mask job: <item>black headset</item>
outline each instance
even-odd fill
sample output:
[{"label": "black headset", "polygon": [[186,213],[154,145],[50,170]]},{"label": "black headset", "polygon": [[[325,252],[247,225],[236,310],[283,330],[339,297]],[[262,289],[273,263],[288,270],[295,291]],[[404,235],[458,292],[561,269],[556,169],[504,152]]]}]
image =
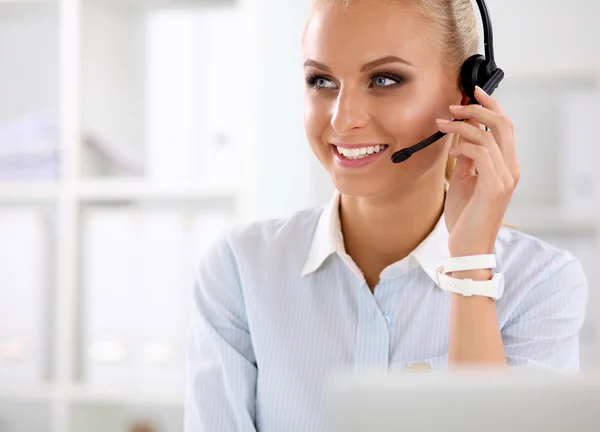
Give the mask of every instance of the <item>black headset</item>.
[{"label": "black headset", "polygon": [[[470,99],[469,104],[473,104],[478,103],[475,98],[474,93],[476,84],[482,88],[490,96],[497,87],[504,77],[504,73],[502,69],[498,68],[494,60],[493,37],[492,25],[486,5],[484,0],[477,0],[477,4],[481,15],[484,37],[485,56],[480,54],[476,54],[467,59],[462,65],[460,78],[462,88]],[[415,145],[395,152],[392,156],[392,162],[397,163],[405,161],[414,153],[423,149],[437,141],[446,134],[438,130],[437,133]]]}]

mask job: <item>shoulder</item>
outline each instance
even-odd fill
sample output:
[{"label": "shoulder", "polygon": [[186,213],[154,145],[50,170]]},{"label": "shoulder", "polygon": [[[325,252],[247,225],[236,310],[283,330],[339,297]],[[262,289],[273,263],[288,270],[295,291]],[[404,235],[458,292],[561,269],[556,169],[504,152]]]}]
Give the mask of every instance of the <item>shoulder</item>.
[{"label": "shoulder", "polygon": [[323,210],[322,205],[300,210],[287,218],[271,219],[266,219],[237,226],[224,233],[213,246],[212,251],[217,251],[226,249],[229,256],[238,265],[245,264],[258,265],[262,262],[290,256],[306,259],[318,220]]},{"label": "shoulder", "polygon": [[517,309],[531,307],[538,305],[550,298],[569,297],[571,302],[577,303],[580,309],[586,302],[588,289],[586,275],[579,259],[570,251],[559,247],[541,239],[513,228],[502,227],[496,240],[496,252],[498,264],[498,271],[502,272],[506,281],[505,293],[503,299],[503,306]]},{"label": "shoulder", "polygon": [[498,235],[496,243],[496,252],[500,268],[504,272],[514,276],[519,275],[533,283],[540,282],[547,278],[566,265],[573,265],[580,268],[579,260],[569,250],[563,249],[551,243],[517,229],[506,227],[502,227]]},{"label": "shoulder", "polygon": [[496,253],[499,263],[502,267],[504,272],[515,273],[522,273],[524,272],[534,279],[537,276],[541,278],[551,265],[557,261],[570,260],[572,256],[570,252],[539,238],[516,229],[503,226],[499,231],[496,242]]},{"label": "shoulder", "polygon": [[226,232],[210,245],[202,257],[196,277],[198,292],[207,296],[221,296],[226,292],[242,292],[246,294],[260,290],[262,285],[276,285],[292,274],[299,276],[311,245],[314,231],[323,208],[315,207],[299,211],[288,218],[263,220],[235,227]]}]

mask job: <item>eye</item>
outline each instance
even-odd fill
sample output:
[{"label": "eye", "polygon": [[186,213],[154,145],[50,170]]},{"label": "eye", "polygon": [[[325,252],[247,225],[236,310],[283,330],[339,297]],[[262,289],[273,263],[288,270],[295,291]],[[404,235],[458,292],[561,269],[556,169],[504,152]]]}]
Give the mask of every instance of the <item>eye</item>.
[{"label": "eye", "polygon": [[394,86],[402,84],[405,81],[401,77],[397,76],[387,75],[375,75],[371,80],[373,87],[380,88]]},{"label": "eye", "polygon": [[334,88],[335,84],[330,80],[322,76],[314,75],[310,75],[306,77],[306,81],[311,87],[319,89],[322,88]]}]

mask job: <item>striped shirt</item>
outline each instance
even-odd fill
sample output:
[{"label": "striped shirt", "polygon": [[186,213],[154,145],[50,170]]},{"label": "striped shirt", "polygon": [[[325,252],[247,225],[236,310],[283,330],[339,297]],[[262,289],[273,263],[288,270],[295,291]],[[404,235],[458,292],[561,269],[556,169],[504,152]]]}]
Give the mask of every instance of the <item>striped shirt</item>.
[{"label": "striped shirt", "polygon": [[[436,285],[435,271],[448,257],[448,232],[442,215],[432,232],[410,255],[384,269],[375,290],[371,292],[359,268],[345,251],[339,216],[339,195],[337,191],[328,205],[300,211],[288,219],[264,221],[233,230],[212,246],[200,265],[193,297],[191,337],[188,349],[184,432],[258,431],[263,432],[316,431],[324,429],[326,420],[324,408],[327,381],[333,371],[351,368],[358,370],[369,368],[388,370],[426,364],[435,369],[447,367],[450,308],[450,296]],[[532,367],[564,372],[578,372],[579,353],[578,334],[583,322],[588,292],[587,282],[580,262],[572,254],[512,228],[501,227],[495,245],[497,266],[494,272],[503,272],[506,282],[504,295],[496,304],[506,357],[510,367]]]}]

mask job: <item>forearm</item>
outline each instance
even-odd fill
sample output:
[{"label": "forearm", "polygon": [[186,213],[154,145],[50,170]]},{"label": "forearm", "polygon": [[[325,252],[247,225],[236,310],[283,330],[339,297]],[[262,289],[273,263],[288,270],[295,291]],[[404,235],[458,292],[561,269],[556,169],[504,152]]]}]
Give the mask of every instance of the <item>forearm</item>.
[{"label": "forearm", "polygon": [[[449,353],[449,365],[468,364],[481,364],[506,367],[506,360],[499,326],[495,300],[486,297],[476,296],[466,297],[459,294],[452,294],[450,318]],[[475,270],[469,271],[454,272],[451,276],[457,278],[469,278],[475,280],[489,280],[492,276],[491,270]]]}]

